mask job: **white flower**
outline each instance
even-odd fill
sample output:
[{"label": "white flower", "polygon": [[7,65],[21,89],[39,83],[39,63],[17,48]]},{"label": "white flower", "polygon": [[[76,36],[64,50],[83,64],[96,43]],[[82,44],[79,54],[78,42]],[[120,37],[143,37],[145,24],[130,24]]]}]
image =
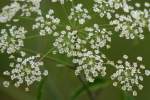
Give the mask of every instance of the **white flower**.
[{"label": "white flower", "polygon": [[103,77],[106,76],[106,70],[105,61],[106,59],[104,54],[101,54],[100,56],[96,54],[91,51],[86,51],[82,53],[81,52],[80,56],[77,56],[77,57],[73,59],[73,63],[76,63],[74,64],[78,66],[76,66],[75,75],[78,75],[82,73],[83,72],[87,81],[92,82],[94,82],[95,78],[99,77]]},{"label": "white flower", "polygon": [[109,47],[108,43],[111,42],[111,37],[112,33],[103,28],[100,28],[98,24],[95,24],[91,27],[85,27],[83,31],[75,30],[73,30],[71,26],[66,26],[66,30],[62,31],[59,33],[55,33],[54,35],[56,38],[54,43],[53,44],[57,49],[58,53],[62,54],[66,54],[69,57],[73,57],[73,62],[76,66],[76,69],[75,74],[78,75],[83,72],[84,73],[87,80],[87,81],[92,82],[94,81],[96,77],[100,76],[104,77],[106,74],[106,69],[105,65],[106,57],[102,52],[101,54],[101,48],[108,47]]},{"label": "white flower", "polygon": [[4,81],[3,84],[3,86],[7,88],[8,86],[9,88],[10,83],[8,81]]},{"label": "white flower", "polygon": [[23,28],[25,27],[10,26],[6,26],[6,29],[1,29],[0,34],[0,50],[3,54],[5,52],[9,54],[15,53],[16,51],[20,50],[20,48],[24,46],[24,44],[23,40],[25,39],[25,34],[28,32]]},{"label": "white flower", "polygon": [[145,2],[144,6],[145,4],[145,7],[149,8],[150,7],[150,3],[149,2]]},{"label": "white flower", "polygon": [[[111,19],[112,15],[111,17],[111,13],[114,13],[115,11],[115,10],[110,8],[109,5],[109,3],[112,4],[110,3],[112,2],[108,2],[104,0],[94,0],[93,11],[99,14],[100,17],[105,17],[103,16],[107,15],[107,18],[110,19]],[[111,1],[112,0],[110,0],[110,1]]]},{"label": "white flower", "polygon": [[80,47],[84,46],[85,43],[86,45],[86,41],[81,38],[78,33],[80,33],[76,30],[74,30],[70,27],[72,26],[66,26],[66,30],[60,31],[62,32],[56,33],[54,34],[55,38],[56,38],[53,44],[53,46],[57,48],[58,52],[61,54],[67,54],[68,57],[75,56],[76,56],[77,52],[81,52],[82,48]]},{"label": "white flower", "polygon": [[140,56],[140,60],[138,56],[137,59],[138,62],[132,62],[132,63],[128,61],[128,59],[127,55],[124,55],[123,58],[123,60],[118,60],[118,62],[114,65],[116,69],[116,72],[112,74],[111,78],[114,82],[113,85],[116,86],[122,87],[120,88],[124,91],[128,91],[133,92],[133,96],[137,96],[137,89],[141,90],[143,89],[143,85],[141,84],[143,80],[145,74],[145,76],[150,76],[149,72],[150,74],[150,71],[149,70],[145,70],[145,66],[142,64],[141,63],[141,62],[142,61]]},{"label": "white flower", "polygon": [[40,32],[39,32],[41,36],[45,36],[46,34],[50,34],[54,33],[57,28],[57,24],[58,26],[60,22],[60,19],[56,18],[55,19],[54,12],[51,8],[48,12],[48,15],[47,13],[45,17],[41,16],[37,17],[35,20],[36,23],[33,25],[32,29],[36,30],[40,30]]},{"label": "white flower", "polygon": [[[41,0],[11,0],[11,1],[10,5],[7,5],[2,8],[2,12],[0,14],[0,23],[5,23],[12,20],[17,13],[21,14],[21,16],[31,16],[31,13],[35,12],[36,13],[40,15],[41,15],[40,4]],[[21,12],[21,13],[19,12],[20,10]]]},{"label": "white flower", "polygon": [[9,5],[7,5],[2,8],[2,12],[0,14],[0,23],[5,23],[11,20],[16,14],[20,9],[20,4],[16,2],[14,2]]},{"label": "white flower", "polygon": [[[130,5],[131,0],[98,0],[94,0],[94,2],[93,11],[99,14],[100,17],[104,17],[105,16],[109,21],[110,19],[110,25],[116,26],[115,27],[115,31],[120,33],[119,37],[125,37],[127,39],[136,39],[134,38],[144,39],[144,35],[141,33],[143,33],[145,28],[148,28],[150,32],[150,12],[148,7],[149,3],[145,2],[144,10],[143,11],[138,9],[136,9],[136,7],[140,7],[139,3],[135,3],[135,6],[131,5],[133,6]],[[118,13],[121,11],[123,13]]]},{"label": "white flower", "polygon": [[11,0],[11,1],[19,3],[21,8],[20,7],[21,12],[21,16],[31,16],[31,13],[38,13],[36,14],[41,15],[40,4],[42,0]]},{"label": "white flower", "polygon": [[135,7],[133,7],[128,4],[131,0],[94,0],[94,2],[95,2],[93,7],[93,11],[99,14],[101,18],[102,17],[103,17],[109,14],[109,17],[106,18],[111,19],[111,15],[112,15],[118,11],[116,10],[120,10],[126,13],[127,13],[134,8]]},{"label": "white flower", "polygon": [[[144,39],[144,34],[143,36],[144,28],[144,27],[148,26],[145,24],[147,23],[145,19],[141,19],[144,17],[140,17],[145,15],[140,15],[143,13],[139,11],[139,14],[135,15],[137,14],[130,14],[133,16],[128,15],[128,16],[116,14],[115,17],[115,19],[111,21],[110,20],[110,25],[114,25],[115,26],[115,30],[116,32],[120,32],[120,36],[119,34],[120,37],[125,37],[127,39],[136,39],[134,38]],[[136,11],[135,13],[137,13]]]},{"label": "white flower", "polygon": [[98,50],[98,52],[100,48],[107,47],[105,48],[110,47],[108,44],[110,41],[111,43],[111,38],[112,32],[108,31],[104,28],[99,28],[101,27],[97,24],[95,24],[91,27],[85,27],[86,38],[85,36],[85,38],[88,43],[86,44],[90,45],[90,47],[94,50]]},{"label": "white flower", "polygon": [[66,1],[70,1],[71,2],[73,0],[50,0],[53,2],[60,2],[62,4],[66,3],[64,2]]},{"label": "white flower", "polygon": [[71,12],[69,16],[68,15],[68,19],[74,22],[77,22],[82,25],[83,24],[87,21],[85,20],[87,20],[91,19],[91,15],[90,17],[88,10],[82,7],[84,6],[81,4],[77,4],[77,5],[72,8],[71,7]]},{"label": "white flower", "polygon": [[[44,17],[40,8],[42,0],[10,0],[10,4],[3,7],[0,13],[0,23],[5,23],[10,21],[15,22],[20,21],[20,19],[15,19],[15,15],[23,16],[27,16],[36,15],[35,22],[32,27],[32,29],[39,33],[42,36],[48,35],[52,36],[53,40],[53,46],[55,47],[54,54],[64,54],[71,58],[73,63],[75,67],[75,76],[80,74],[84,75],[87,81],[92,82],[98,77],[106,77],[107,64],[113,66],[117,70],[110,76],[113,81],[113,86],[119,86],[122,90],[132,92],[133,96],[137,96],[137,89],[142,90],[144,86],[142,84],[143,79],[144,81],[144,76],[150,76],[150,70],[147,70],[145,66],[142,64],[143,58],[140,56],[137,57],[136,62],[129,62],[128,59],[129,59],[128,55],[123,55],[123,60],[119,59],[116,63],[114,61],[110,61],[107,57],[103,52],[111,47],[110,45],[112,38],[112,32],[118,33],[120,37],[127,39],[136,39],[134,38],[144,39],[144,32],[147,28],[150,32],[150,3],[148,2],[138,3],[131,0],[94,0],[93,5],[93,11],[100,17],[99,21],[104,23],[107,18],[106,25],[99,24],[89,25],[94,24],[91,21],[93,12],[89,12],[82,3],[73,4],[73,0],[49,0],[52,2],[58,2],[64,6],[67,1],[72,2],[70,13],[67,17],[70,25],[62,25],[59,18],[55,17],[54,10],[50,9]],[[29,87],[35,83],[41,81],[42,77],[48,75],[48,70],[42,69],[43,63],[40,58],[40,55],[32,56],[27,56],[25,52],[19,50],[24,46],[24,41],[27,31],[22,27],[13,26],[6,24],[6,28],[0,30],[0,52],[9,54],[9,60],[11,61],[9,65],[10,69],[3,72],[3,75],[8,76],[13,83],[15,87],[26,86],[25,91],[29,91]],[[8,80],[3,82],[4,87],[9,87],[10,83]],[[13,54],[17,52],[21,53],[17,58]],[[94,13],[94,18],[98,19],[97,18]],[[112,31],[108,31],[109,28]],[[56,66],[60,68],[60,65]],[[71,4],[70,2],[66,4]],[[87,23],[88,20],[90,23]],[[86,26],[83,25],[86,24]]]},{"label": "white flower", "polygon": [[[28,88],[28,87],[36,82],[42,81],[41,80],[43,76],[47,76],[48,75],[48,71],[47,70],[43,70],[42,71],[41,66],[43,66],[43,62],[41,61],[40,61],[39,57],[40,59],[40,55],[37,54],[36,56],[32,56],[28,57],[24,56],[23,55],[14,59],[14,58],[10,60],[13,60],[13,62],[10,62],[10,69],[6,71],[3,73],[5,76],[9,76],[12,81],[14,82],[14,86],[16,87],[20,87],[21,85],[25,86],[24,85]],[[8,86],[8,83],[4,82],[6,84],[4,85],[5,87]]]},{"label": "white flower", "polygon": [[150,76],[150,70],[145,70],[145,74],[146,76]]}]

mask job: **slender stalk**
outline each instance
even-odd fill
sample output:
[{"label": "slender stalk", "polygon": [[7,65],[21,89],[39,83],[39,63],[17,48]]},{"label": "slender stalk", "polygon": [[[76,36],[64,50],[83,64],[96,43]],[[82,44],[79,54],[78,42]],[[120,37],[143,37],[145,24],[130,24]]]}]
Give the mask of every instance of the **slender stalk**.
[{"label": "slender stalk", "polygon": [[48,56],[48,55],[54,48],[50,49],[49,48],[48,52],[47,52],[41,57],[39,61],[43,60],[44,58]]},{"label": "slender stalk", "polygon": [[40,35],[32,35],[34,36],[29,36],[24,39],[26,40],[36,38],[40,37],[44,37]]},{"label": "slender stalk", "polygon": [[80,77],[82,76],[78,76],[79,81],[80,81],[86,90],[88,96],[90,100],[95,100],[95,97],[94,96],[87,85],[87,83]]},{"label": "slender stalk", "polygon": [[[61,5],[65,15],[68,20],[68,15],[68,14],[64,5]],[[70,20],[67,21],[69,22],[70,26],[72,26],[73,27]]]},{"label": "slender stalk", "polygon": [[37,95],[37,100],[42,100],[42,96],[43,92],[42,90],[45,82],[47,78],[48,77],[44,77],[40,83],[39,83]]},{"label": "slender stalk", "polygon": [[[38,89],[37,100],[42,100],[42,93],[43,95],[42,91],[46,78],[45,76],[40,83],[38,87]],[[44,58],[48,56],[48,55],[54,48],[50,49],[49,48],[48,52],[47,52],[38,60],[40,61],[44,59]]]},{"label": "slender stalk", "polygon": [[[73,65],[66,62],[58,60],[60,59],[55,59],[49,56],[47,56],[42,59],[47,59],[51,61],[57,62],[58,63],[62,63],[69,67]],[[24,48],[22,48],[22,50],[32,54],[39,54],[44,56],[45,55],[36,51],[34,51],[30,49]],[[72,66],[71,68],[73,69]]]}]

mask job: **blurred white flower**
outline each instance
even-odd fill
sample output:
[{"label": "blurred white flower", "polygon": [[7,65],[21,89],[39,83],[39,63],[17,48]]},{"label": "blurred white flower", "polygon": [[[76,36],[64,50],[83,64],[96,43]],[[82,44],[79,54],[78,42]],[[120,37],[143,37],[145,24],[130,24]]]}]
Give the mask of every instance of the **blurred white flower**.
[{"label": "blurred white flower", "polygon": [[[26,91],[28,87],[36,82],[42,81],[41,80],[43,76],[47,76],[48,75],[48,71],[46,70],[42,70],[43,63],[44,62],[40,61],[40,55],[37,54],[36,56],[25,57],[27,56],[23,54],[21,54],[21,56],[14,59],[14,58],[10,60],[13,60],[13,62],[10,62],[10,69],[3,72],[3,75],[8,76],[9,76],[12,81],[14,82],[14,86],[16,87],[20,87],[21,85],[23,86],[24,84],[27,88],[26,89]],[[2,84],[6,87],[7,87],[9,83],[7,82],[9,81],[6,81]]]},{"label": "blurred white flower", "polygon": [[28,32],[23,28],[25,27],[10,26],[6,26],[6,29],[1,29],[0,32],[0,50],[3,54],[5,52],[9,54],[15,53],[16,51],[20,50],[20,48],[24,46],[24,41],[23,41],[25,38],[25,34]]},{"label": "blurred white flower", "polygon": [[2,12],[0,14],[0,21],[1,23],[5,23],[11,20],[16,14],[20,9],[20,4],[16,2],[14,2],[9,5],[7,5],[2,8]]},{"label": "blurred white flower", "polygon": [[142,90],[144,86],[143,87],[142,82],[144,78],[144,76],[150,76],[150,70],[146,70],[144,65],[142,63],[141,65],[142,57],[137,57],[137,61],[139,62],[130,62],[128,61],[128,57],[129,56],[125,55],[123,56],[123,60],[118,60],[118,62],[116,63],[114,67],[116,68],[116,72],[112,74],[111,78],[114,82],[113,81],[113,86],[118,86],[124,91],[129,91],[133,93],[133,96],[137,96],[137,89]]},{"label": "blurred white flower", "polygon": [[68,15],[68,19],[74,22],[77,22],[82,25],[83,24],[87,21],[85,20],[87,20],[91,19],[91,15],[90,17],[88,10],[84,8],[83,9],[83,4],[79,3],[81,4],[78,4],[72,8],[71,7],[71,12],[69,16]]},{"label": "blurred white flower", "polygon": [[45,17],[41,16],[38,16],[35,20],[35,22],[37,23],[33,24],[32,29],[35,30],[40,30],[40,32],[39,32],[41,36],[45,36],[45,35],[54,33],[57,28],[57,24],[58,26],[60,22],[60,19],[55,17],[54,14],[54,12],[51,8],[48,12],[48,15],[47,13]]}]

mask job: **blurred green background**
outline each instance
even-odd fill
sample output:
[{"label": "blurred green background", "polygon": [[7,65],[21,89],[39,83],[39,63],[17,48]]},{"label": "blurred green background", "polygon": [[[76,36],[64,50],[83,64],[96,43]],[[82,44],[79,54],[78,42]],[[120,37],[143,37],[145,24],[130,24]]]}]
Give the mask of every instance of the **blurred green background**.
[{"label": "blurred green background", "polygon": [[[2,72],[5,70],[9,69],[8,64],[9,64],[8,55],[4,54],[0,54],[0,100],[75,100],[73,99],[80,100],[90,100],[86,92],[87,89],[83,87],[83,85],[81,81],[74,75],[74,71],[66,67],[66,66],[71,65],[73,66],[71,62],[71,59],[68,58],[64,55],[53,55],[50,53],[46,59],[44,59],[45,66],[44,67],[49,70],[49,74],[48,77],[41,82],[34,85],[31,88],[30,92],[26,92],[22,89],[15,88],[12,86],[8,87],[10,88],[5,88],[1,85],[3,80],[7,80],[7,77],[3,77]],[[125,54],[129,55],[130,59],[133,60],[138,56],[143,56],[144,60],[144,64],[149,68],[150,64],[150,34],[146,29],[144,33],[145,35],[145,39],[143,40],[126,40],[122,38],[118,38],[118,33],[114,32],[112,38],[112,42],[111,44],[112,48],[107,51],[104,51],[105,53],[110,59],[115,60],[121,58],[123,54]],[[94,100],[150,100],[150,78],[145,78],[144,83],[144,87],[143,91],[139,91],[138,94],[139,93],[137,97],[133,97],[125,94],[118,88],[113,87],[109,82],[110,81],[98,79],[95,83],[91,84],[86,83],[87,85],[85,86],[89,87],[92,93],[96,99]],[[30,55],[33,55],[37,53],[45,54],[52,46],[53,39],[51,36],[43,37],[42,38],[37,36],[38,37],[29,38],[25,40],[25,46],[24,50]],[[50,0],[43,0],[41,7],[44,15],[45,15],[49,8],[55,9],[55,13],[58,18],[61,18],[62,24],[69,24],[65,14],[70,12],[71,3],[66,3],[65,5],[61,5],[58,3],[51,3]],[[89,11],[93,18],[93,20],[88,22],[87,22],[85,26],[89,26],[93,24],[94,23],[99,23],[100,25],[107,24],[108,22],[105,18],[101,19],[92,12],[92,8],[93,2],[92,0],[75,0],[75,4],[79,3],[83,3],[84,5]],[[27,28],[28,32],[27,37],[34,36],[35,36],[39,33],[32,30],[31,29],[32,25],[34,21],[35,16],[34,15],[30,17],[24,17],[16,16],[16,18],[20,18],[21,20],[22,21],[18,23],[18,26],[21,25]],[[8,0],[0,0],[0,9],[11,2]],[[133,1],[138,1],[142,3],[147,0],[135,0]],[[4,24],[0,24],[0,28],[4,28]],[[16,24],[10,22],[11,24],[16,25]],[[60,65],[64,65],[64,66],[60,66]],[[41,94],[40,96],[38,95]]]}]

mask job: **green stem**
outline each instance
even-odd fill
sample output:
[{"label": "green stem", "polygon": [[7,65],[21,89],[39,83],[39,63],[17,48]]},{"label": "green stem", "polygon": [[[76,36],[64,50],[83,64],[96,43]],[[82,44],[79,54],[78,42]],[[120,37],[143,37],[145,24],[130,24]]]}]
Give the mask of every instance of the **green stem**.
[{"label": "green stem", "polygon": [[70,20],[68,18],[68,14],[64,5],[61,5],[65,15],[68,20],[68,21],[71,27],[72,26],[73,27]]},{"label": "green stem", "polygon": [[43,92],[42,89],[46,80],[47,77],[44,77],[40,83],[39,83],[37,95],[37,100],[42,100],[42,96]]},{"label": "green stem", "polygon": [[95,97],[94,96],[90,90],[85,82],[81,77],[80,75],[78,78],[79,80],[82,84],[86,90],[88,96],[90,100],[95,100]]},{"label": "green stem", "polygon": [[33,21],[35,21],[35,19],[30,17],[27,17],[20,16],[16,17],[19,19],[23,19]]},{"label": "green stem", "polygon": [[46,56],[47,57],[50,52],[53,52],[51,51],[55,48],[52,48],[47,51],[49,52],[47,52],[41,57],[39,61],[43,60]]},{"label": "green stem", "polygon": [[[42,59],[46,59],[59,63],[61,63],[67,66],[71,66],[73,65],[66,62],[59,60],[60,59],[55,59],[49,56],[47,56]],[[36,51],[34,51],[30,49],[24,48],[22,48],[22,50],[27,52],[30,53],[35,54],[39,54],[44,56],[44,54],[42,54]]]},{"label": "green stem", "polygon": [[40,37],[44,37],[40,35],[32,35],[34,36],[29,36],[24,39],[26,40],[36,38]]}]

